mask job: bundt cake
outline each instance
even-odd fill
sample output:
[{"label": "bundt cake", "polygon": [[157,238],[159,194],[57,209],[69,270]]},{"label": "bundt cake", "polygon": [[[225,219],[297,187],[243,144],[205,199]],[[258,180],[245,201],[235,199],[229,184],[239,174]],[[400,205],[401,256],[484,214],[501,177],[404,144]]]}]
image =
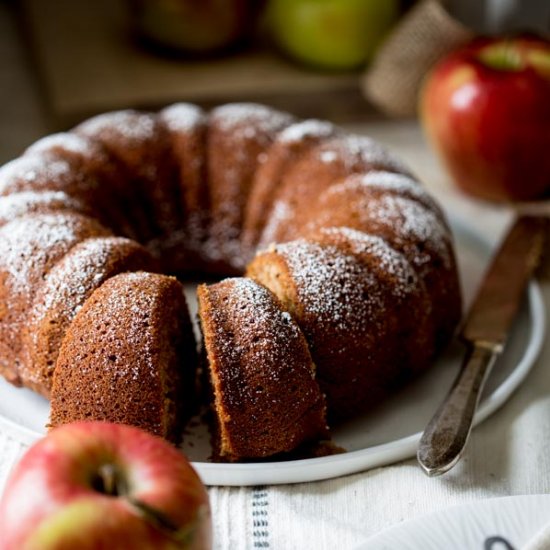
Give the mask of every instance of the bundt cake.
[{"label": "bundt cake", "polygon": [[405,379],[427,368],[435,354],[447,343],[459,320],[462,302],[450,232],[440,209],[401,163],[368,137],[350,135],[326,122],[299,119],[257,104],[229,104],[207,112],[191,104],[176,104],[157,114],[127,111],[98,115],[70,131],[43,138],[0,170],[0,373],[15,385],[23,385],[52,398],[52,425],[85,417],[133,423],[175,439],[181,409],[193,401],[195,348],[180,284],[166,275],[186,276],[190,272],[246,276],[199,288],[207,376],[211,381],[221,457],[226,460],[261,457],[288,450],[325,432],[324,401],[332,422],[370,407]]},{"label": "bundt cake", "polygon": [[196,349],[182,285],[173,277],[143,272],[121,273],[110,278],[95,290],[75,317],[65,335],[54,372],[51,396],[51,425],[56,426],[76,420],[105,420],[134,425],[175,442],[179,441],[185,419],[189,416],[194,396],[196,357]]},{"label": "bundt cake", "polygon": [[315,379],[315,370],[305,338],[291,316],[269,290],[247,278],[231,278],[210,286],[202,285],[198,288],[199,314],[213,393],[213,406],[216,428],[216,455],[226,460],[261,458],[292,450],[305,441],[314,440],[327,435],[324,398]]}]

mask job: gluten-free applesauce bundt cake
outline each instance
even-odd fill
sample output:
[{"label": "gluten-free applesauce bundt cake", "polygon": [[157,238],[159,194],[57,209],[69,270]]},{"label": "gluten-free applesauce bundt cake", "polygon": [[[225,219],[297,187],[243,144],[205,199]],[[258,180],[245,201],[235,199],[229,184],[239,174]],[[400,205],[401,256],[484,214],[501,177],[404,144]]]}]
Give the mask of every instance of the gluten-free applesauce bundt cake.
[{"label": "gluten-free applesauce bundt cake", "polygon": [[[444,215],[413,175],[381,146],[368,138],[349,134],[325,121],[295,119],[290,115],[257,104],[228,104],[207,112],[192,104],[175,104],[155,114],[128,110],[96,116],[70,131],[40,139],[16,159],[0,168],[0,373],[12,384],[28,387],[52,399],[51,424],[56,425],[80,418],[98,418],[134,424],[177,442],[192,406],[208,393],[216,426],[216,455],[224,460],[254,459],[289,451],[306,442],[326,437],[326,425],[368,409],[406,379],[426,369],[451,336],[460,318],[461,298],[452,241]],[[181,284],[172,275],[184,279],[190,272],[233,277],[198,289],[199,321],[203,334],[203,353],[197,353]],[[197,376],[198,355],[204,359],[204,376]],[[198,382],[206,380],[210,391],[200,391]]]}]

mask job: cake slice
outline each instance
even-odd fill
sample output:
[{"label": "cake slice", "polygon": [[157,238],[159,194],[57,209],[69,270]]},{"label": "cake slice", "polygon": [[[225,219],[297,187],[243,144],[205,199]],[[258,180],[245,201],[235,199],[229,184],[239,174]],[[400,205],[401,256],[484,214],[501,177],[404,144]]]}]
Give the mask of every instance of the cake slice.
[{"label": "cake slice", "polygon": [[264,287],[247,278],[231,278],[210,286],[202,285],[198,288],[199,313],[213,396],[213,408],[217,432],[216,453],[220,459],[229,461],[264,458],[279,453],[291,451],[306,441],[314,441],[327,435],[324,398],[315,379],[315,369],[304,336],[290,315],[271,292]]},{"label": "cake slice", "polygon": [[177,443],[180,439],[184,422],[190,415],[195,391],[196,347],[182,286],[175,278],[146,272],[122,273],[109,279],[90,296],[74,319],[63,341],[53,376],[50,425],[56,426],[78,420],[100,420],[133,425]]}]

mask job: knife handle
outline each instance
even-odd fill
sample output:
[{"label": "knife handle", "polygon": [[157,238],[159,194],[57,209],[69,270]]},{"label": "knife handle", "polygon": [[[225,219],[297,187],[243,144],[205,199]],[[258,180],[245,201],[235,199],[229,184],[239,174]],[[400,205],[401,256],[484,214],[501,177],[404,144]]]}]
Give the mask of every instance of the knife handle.
[{"label": "knife handle", "polygon": [[450,391],[427,426],[421,438],[417,454],[417,458],[424,472],[429,476],[435,476],[443,474],[453,467],[459,460],[467,442],[471,430],[474,417],[485,382],[498,355],[501,350],[499,346],[480,343],[470,344],[462,367]]}]

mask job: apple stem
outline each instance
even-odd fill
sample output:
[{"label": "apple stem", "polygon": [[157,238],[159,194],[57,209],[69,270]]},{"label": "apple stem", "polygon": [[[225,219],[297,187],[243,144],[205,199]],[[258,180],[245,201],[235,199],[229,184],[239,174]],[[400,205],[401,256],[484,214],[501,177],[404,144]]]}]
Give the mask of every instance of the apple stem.
[{"label": "apple stem", "polygon": [[128,494],[128,489],[125,477],[114,464],[106,463],[100,466],[97,474],[92,483],[94,489],[103,494],[114,497]]},{"label": "apple stem", "polygon": [[[167,516],[159,510],[136,498],[129,497],[128,501],[148,523],[173,541],[185,546],[190,543],[194,535],[195,527],[195,522],[185,527],[180,528]],[[199,516],[205,512],[200,508],[198,512]]]}]

